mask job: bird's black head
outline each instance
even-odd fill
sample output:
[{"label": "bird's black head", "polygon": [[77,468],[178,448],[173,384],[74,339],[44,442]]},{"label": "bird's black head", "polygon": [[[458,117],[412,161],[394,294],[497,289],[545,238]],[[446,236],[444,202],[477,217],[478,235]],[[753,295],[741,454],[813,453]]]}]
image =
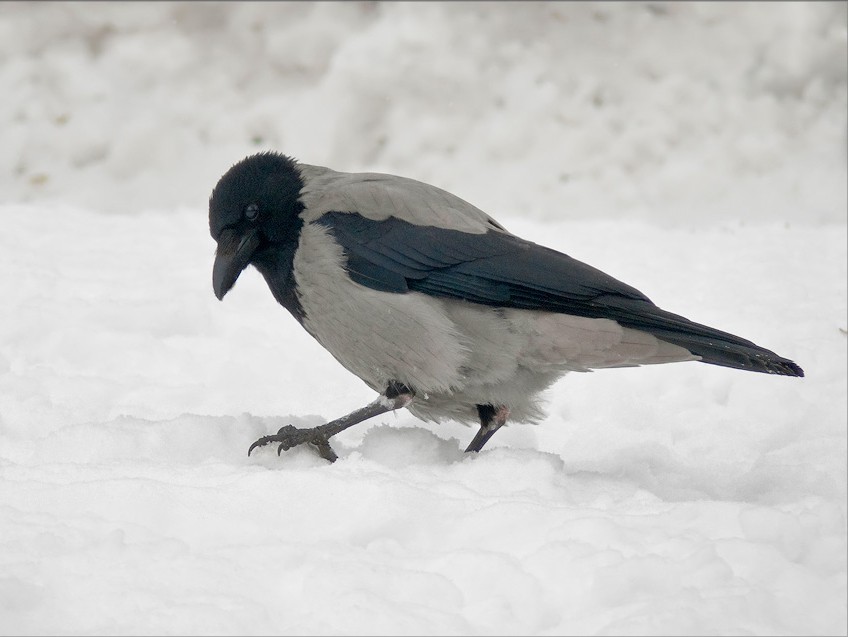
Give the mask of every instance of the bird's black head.
[{"label": "bird's black head", "polygon": [[222,299],[235,283],[242,270],[254,260],[259,253],[274,246],[297,240],[297,229],[300,225],[299,213],[304,209],[298,198],[303,185],[295,160],[283,155],[267,152],[250,156],[231,167],[221,178],[213,190],[209,202],[209,215],[210,233],[218,244],[213,272],[213,287],[217,298]]}]

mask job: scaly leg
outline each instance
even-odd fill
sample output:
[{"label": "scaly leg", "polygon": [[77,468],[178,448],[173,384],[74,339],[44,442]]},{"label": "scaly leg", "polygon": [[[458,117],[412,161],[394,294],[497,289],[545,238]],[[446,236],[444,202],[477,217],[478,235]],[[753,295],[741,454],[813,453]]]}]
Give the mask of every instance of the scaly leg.
[{"label": "scaly leg", "polygon": [[477,405],[478,413],[480,418],[481,424],[480,428],[464,452],[479,452],[496,431],[505,424],[509,414],[509,409],[503,405],[496,407],[490,404],[484,405]]},{"label": "scaly leg", "polygon": [[414,396],[414,392],[399,382],[391,382],[383,394],[373,402],[340,418],[314,428],[302,429],[289,425],[282,427],[276,434],[262,437],[254,442],[248,450],[248,456],[256,447],[278,442],[278,456],[283,451],[305,443],[310,444],[315,447],[321,457],[331,462],[336,460],[337,456],[329,444],[329,438],[352,426],[371,418],[407,406]]}]

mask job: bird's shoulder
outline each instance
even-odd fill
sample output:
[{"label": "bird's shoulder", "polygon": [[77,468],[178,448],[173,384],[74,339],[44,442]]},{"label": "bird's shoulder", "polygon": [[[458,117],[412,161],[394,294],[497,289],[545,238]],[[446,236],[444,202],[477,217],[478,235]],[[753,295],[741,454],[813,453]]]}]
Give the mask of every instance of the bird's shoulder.
[{"label": "bird's shoulder", "polygon": [[340,172],[324,167],[305,164],[297,164],[304,185],[300,193],[300,200],[305,207],[301,216],[305,222],[314,222],[329,212],[344,213],[356,213],[368,219],[379,221],[394,218],[419,226],[432,226],[481,235],[491,230],[504,231],[503,227],[495,220],[484,212],[456,195],[435,186],[412,179],[383,173],[350,173]]}]

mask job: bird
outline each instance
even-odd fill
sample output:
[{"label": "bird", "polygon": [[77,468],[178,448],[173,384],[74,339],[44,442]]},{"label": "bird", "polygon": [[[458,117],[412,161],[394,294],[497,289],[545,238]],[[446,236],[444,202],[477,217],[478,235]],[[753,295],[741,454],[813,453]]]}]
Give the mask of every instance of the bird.
[{"label": "bird", "polygon": [[440,188],[411,178],[379,173],[349,173],[304,163],[279,152],[267,151],[247,156],[228,169],[213,188],[209,201],[209,232],[217,244],[212,273],[214,295],[221,301],[247,267],[252,265],[264,278],[273,296],[336,360],[378,394],[372,402],[344,416],[310,429],[287,425],[255,441],[248,450],[274,443],[278,453],[305,443],[331,463],[338,458],[329,441],[332,436],[369,418],[403,408],[425,422],[452,420],[479,427],[465,451],[476,453],[507,423],[536,423],[545,418],[539,395],[568,372],[693,361],[742,370],[803,378],[801,366],[745,339],[661,309],[639,290],[563,253],[518,237],[477,207]]}]

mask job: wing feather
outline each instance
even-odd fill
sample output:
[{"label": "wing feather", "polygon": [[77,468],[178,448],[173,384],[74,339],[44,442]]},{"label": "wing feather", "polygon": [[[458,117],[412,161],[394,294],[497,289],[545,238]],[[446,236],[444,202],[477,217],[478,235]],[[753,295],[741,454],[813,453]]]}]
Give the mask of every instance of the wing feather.
[{"label": "wing feather", "polygon": [[374,219],[355,212],[327,211],[314,221],[329,229],[346,254],[349,275],[354,281],[377,290],[396,293],[417,292],[492,306],[563,313],[589,318],[612,319],[623,326],[647,332],[666,342],[684,347],[708,363],[777,374],[803,375],[802,369],[792,362],[737,336],[689,320],[661,309],[636,289],[594,268],[563,254],[491,226],[486,232],[465,232],[459,229],[421,225],[391,216]]}]

